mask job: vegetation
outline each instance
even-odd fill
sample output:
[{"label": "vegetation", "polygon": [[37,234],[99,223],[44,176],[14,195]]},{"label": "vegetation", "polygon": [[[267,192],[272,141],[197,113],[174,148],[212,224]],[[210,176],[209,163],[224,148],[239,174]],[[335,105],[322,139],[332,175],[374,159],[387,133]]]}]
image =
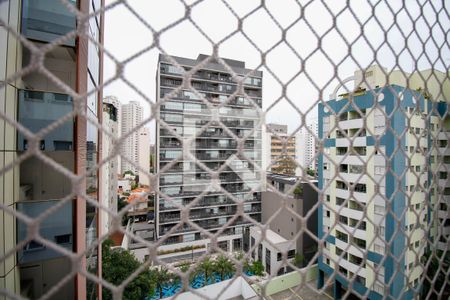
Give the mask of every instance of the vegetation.
[{"label": "vegetation", "polygon": [[296,164],[294,160],[289,156],[287,156],[283,155],[283,156],[276,160],[275,164],[272,168],[272,172],[279,174],[291,175],[295,175]]},{"label": "vegetation", "polygon": [[[102,278],[112,284],[119,285],[131,275],[141,264],[129,251],[121,249],[111,249],[112,244],[112,240],[105,240],[102,245]],[[142,272],[132,281],[128,284],[123,293],[122,298],[132,300],[143,299],[148,296],[152,296],[155,286],[155,281],[150,270],[147,270]],[[102,293],[103,299],[112,299],[112,295],[109,289],[103,287]]]},{"label": "vegetation", "polygon": [[307,174],[314,177],[316,176],[316,174],[315,170],[311,169],[307,169]]},{"label": "vegetation", "polygon": [[161,255],[175,253],[187,251],[192,251],[192,250],[205,248],[205,245],[196,245],[192,246],[187,246],[179,248],[167,250],[164,250],[158,251],[158,255]]},{"label": "vegetation", "polygon": [[226,275],[233,273],[235,270],[233,263],[227,258],[224,256],[222,255],[218,257],[214,263],[214,268],[216,272],[220,275],[221,281],[223,281]]},{"label": "vegetation", "polygon": [[[429,252],[425,253],[422,259],[422,264],[426,266],[426,276],[424,280],[421,293],[423,299],[440,299],[440,295],[444,299],[450,299],[450,282],[448,279],[447,275],[450,268],[450,251],[436,251],[436,253]],[[443,294],[439,295],[442,290]]]},{"label": "vegetation", "polygon": [[303,255],[298,253],[297,253],[294,258],[294,259],[293,263],[296,267],[301,268],[304,266],[305,259]]},{"label": "vegetation", "polygon": [[197,270],[198,270],[198,273],[204,274],[205,280],[205,285],[207,285],[210,278],[214,271],[214,263],[210,260],[209,256],[202,261],[200,263]]},{"label": "vegetation", "polygon": [[293,192],[295,196],[301,196],[303,193],[303,189],[300,183],[294,190],[294,192]]},{"label": "vegetation", "polygon": [[132,176],[134,176],[134,173],[130,170],[126,171],[125,171],[123,175],[124,175],[124,176],[128,174]]},{"label": "vegetation", "polygon": [[167,270],[167,269],[163,267],[159,270],[155,268],[152,272],[152,279],[155,284],[157,289],[159,292],[159,298],[161,299],[163,295],[163,287],[169,283],[174,279],[174,275]]},{"label": "vegetation", "polygon": [[249,271],[255,275],[258,276],[262,276],[264,273],[264,267],[261,261],[259,260],[255,261],[250,265]]}]

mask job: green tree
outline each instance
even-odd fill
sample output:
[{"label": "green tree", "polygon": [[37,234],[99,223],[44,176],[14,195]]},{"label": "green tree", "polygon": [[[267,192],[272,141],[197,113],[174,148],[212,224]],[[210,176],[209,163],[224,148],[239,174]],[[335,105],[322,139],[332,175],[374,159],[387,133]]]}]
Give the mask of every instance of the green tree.
[{"label": "green tree", "polygon": [[124,172],[124,176],[128,174],[132,176],[134,176],[134,173],[130,170]]},{"label": "green tree", "polygon": [[[426,276],[424,280],[421,293],[423,299],[439,299],[439,293],[443,290],[442,299],[450,299],[450,282],[447,276],[450,266],[450,251],[437,251],[433,253],[429,251],[423,255],[422,260],[422,264],[426,266]],[[441,264],[441,259],[443,260]]]},{"label": "green tree", "polygon": [[209,256],[202,261],[201,262],[198,267],[198,273],[204,274],[205,280],[205,285],[207,285],[210,278],[214,270],[214,263],[210,260]]},{"label": "green tree", "polygon": [[214,268],[216,272],[220,275],[221,281],[223,281],[226,275],[233,273],[235,270],[233,263],[227,258],[225,256],[221,255],[216,260],[214,264]]},{"label": "green tree", "polygon": [[[102,245],[102,278],[112,284],[119,285],[131,275],[141,264],[129,251],[121,249],[111,249],[112,244],[113,244],[111,240],[105,240]],[[122,297],[125,299],[134,300],[143,299],[148,296],[151,296],[154,291],[154,283],[150,269],[142,272],[132,281],[128,284],[123,293]],[[109,289],[103,288],[102,293],[103,299],[112,299],[112,295]]]},{"label": "green tree", "polygon": [[261,276],[264,274],[264,267],[261,261],[258,260],[253,262],[250,267],[250,270],[254,275]]},{"label": "green tree", "polygon": [[301,196],[303,193],[303,189],[301,184],[299,184],[294,190],[293,192],[295,196]]},{"label": "green tree", "polygon": [[[184,263],[180,266],[179,267],[181,272],[183,273],[187,273],[189,271],[190,267],[190,263]],[[192,284],[194,282],[195,276],[196,275],[195,272],[191,272],[189,275],[189,283]],[[177,278],[177,280],[182,280],[179,278]]]},{"label": "green tree", "polygon": [[283,155],[278,158],[277,159],[273,167],[272,166],[272,171],[273,173],[289,175],[295,175],[295,170],[297,166],[296,166],[295,162],[291,157],[286,155]]},{"label": "green tree", "polygon": [[152,279],[156,287],[159,292],[159,298],[161,299],[163,294],[162,291],[163,291],[163,287],[171,281],[175,277],[164,267],[160,269],[153,269],[152,272]]},{"label": "green tree", "polygon": [[314,177],[315,175],[316,177],[316,172],[312,169],[307,169],[307,174]]},{"label": "green tree", "polygon": [[294,258],[293,264],[297,267],[299,268],[303,267],[304,262],[305,260],[304,256],[301,254],[297,253]]}]

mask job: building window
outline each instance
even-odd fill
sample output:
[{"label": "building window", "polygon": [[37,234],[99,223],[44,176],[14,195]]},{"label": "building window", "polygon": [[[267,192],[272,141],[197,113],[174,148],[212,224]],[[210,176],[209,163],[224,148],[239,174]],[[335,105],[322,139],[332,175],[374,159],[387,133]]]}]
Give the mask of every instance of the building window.
[{"label": "building window", "polygon": [[295,256],[295,250],[289,250],[287,254],[287,258],[290,259],[294,258]]},{"label": "building window", "polygon": [[64,235],[59,235],[55,236],[55,242],[58,244],[69,244],[71,243],[71,239],[72,235],[70,234],[62,234]]},{"label": "building window", "polygon": [[336,231],[336,238],[342,241],[347,243],[348,242],[348,238],[347,234],[345,234],[339,231]]}]

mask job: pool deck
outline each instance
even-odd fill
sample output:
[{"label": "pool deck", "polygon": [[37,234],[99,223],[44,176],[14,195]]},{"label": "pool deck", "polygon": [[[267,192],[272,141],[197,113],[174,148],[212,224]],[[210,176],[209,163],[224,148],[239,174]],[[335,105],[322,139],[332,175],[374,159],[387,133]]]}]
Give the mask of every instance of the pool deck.
[{"label": "pool deck", "polygon": [[315,285],[315,281],[309,281],[308,285],[296,286],[272,295],[264,297],[268,300],[307,300],[311,299],[318,300],[328,300],[333,299],[332,294],[332,289],[330,288],[326,289],[324,293],[310,287]]}]

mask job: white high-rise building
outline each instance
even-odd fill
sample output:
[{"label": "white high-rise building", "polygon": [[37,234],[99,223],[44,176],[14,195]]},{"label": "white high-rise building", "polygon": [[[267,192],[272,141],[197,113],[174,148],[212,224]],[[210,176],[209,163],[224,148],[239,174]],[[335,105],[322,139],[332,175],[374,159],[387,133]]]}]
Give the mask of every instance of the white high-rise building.
[{"label": "white high-rise building", "polygon": [[121,172],[122,174],[127,171],[131,171],[137,175],[137,167],[139,164],[139,130],[134,130],[142,123],[143,117],[143,107],[136,101],[130,101],[129,103],[121,106],[121,132],[122,136],[127,135],[130,131],[134,131],[121,143]]},{"label": "white high-rise building", "polygon": [[139,130],[138,152],[139,150],[139,166],[141,170],[138,171],[139,175],[139,184],[149,186],[150,182],[149,178],[142,170],[149,172],[150,168],[150,132],[148,127],[144,127]]},{"label": "white high-rise building", "polygon": [[[102,143],[101,160],[106,159],[117,149],[114,149],[114,140],[118,139],[120,130],[118,117],[119,115],[120,102],[116,97],[112,96],[104,97],[103,105],[102,125],[109,130],[110,135],[103,133],[102,136]],[[108,161],[102,167],[101,186],[104,187],[102,195],[102,204],[117,213],[117,184],[119,168],[119,156],[109,157]],[[100,233],[103,234],[109,231],[112,223],[112,215],[108,214],[105,210],[100,210],[101,219],[100,229]]]},{"label": "white high-rise building", "polygon": [[304,170],[310,169],[315,170],[317,161],[314,156],[316,152],[316,142],[318,131],[317,120],[313,120],[310,124],[307,125],[308,131],[306,128],[302,128],[300,132],[296,136],[296,150],[297,162],[301,165]]}]

